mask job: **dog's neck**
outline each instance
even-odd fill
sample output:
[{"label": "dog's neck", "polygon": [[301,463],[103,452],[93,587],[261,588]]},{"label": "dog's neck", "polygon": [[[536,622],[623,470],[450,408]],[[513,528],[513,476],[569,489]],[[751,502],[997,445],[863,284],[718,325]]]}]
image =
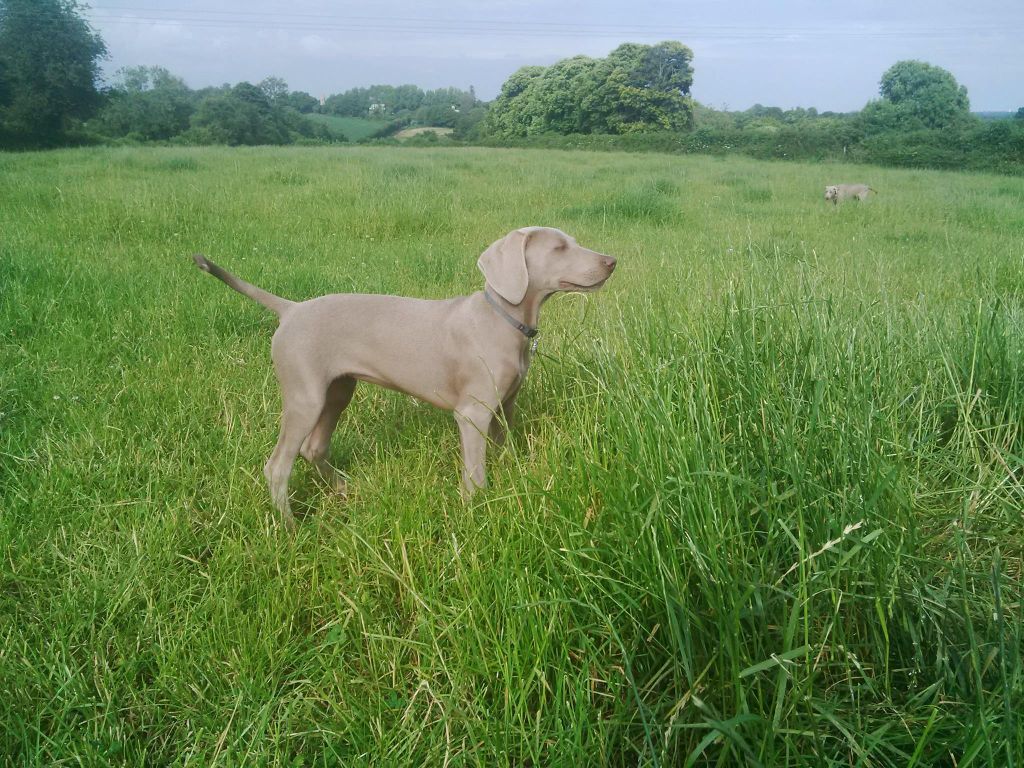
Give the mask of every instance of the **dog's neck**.
[{"label": "dog's neck", "polygon": [[485,299],[488,299],[515,321],[533,329],[538,329],[540,308],[551,294],[547,292],[537,291],[528,291],[523,300],[517,305],[512,304],[506,300],[491,287],[486,285],[484,289]]}]

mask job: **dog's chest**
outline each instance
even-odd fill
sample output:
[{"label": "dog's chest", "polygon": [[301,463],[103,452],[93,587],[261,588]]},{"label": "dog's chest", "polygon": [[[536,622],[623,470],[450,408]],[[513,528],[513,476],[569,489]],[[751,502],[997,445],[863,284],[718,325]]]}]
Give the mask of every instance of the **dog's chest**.
[{"label": "dog's chest", "polygon": [[527,375],[532,356],[528,346],[520,356],[519,366],[510,387],[510,391],[517,391],[525,379]]}]

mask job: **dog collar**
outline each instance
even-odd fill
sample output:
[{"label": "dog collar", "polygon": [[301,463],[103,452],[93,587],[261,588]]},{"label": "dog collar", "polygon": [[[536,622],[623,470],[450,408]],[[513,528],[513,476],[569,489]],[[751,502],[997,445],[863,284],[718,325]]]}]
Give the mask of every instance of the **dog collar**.
[{"label": "dog collar", "polygon": [[530,326],[515,319],[497,303],[485,288],[484,293],[485,298],[488,302],[497,312],[502,318],[519,331],[528,339],[533,339],[539,332],[539,328]]}]

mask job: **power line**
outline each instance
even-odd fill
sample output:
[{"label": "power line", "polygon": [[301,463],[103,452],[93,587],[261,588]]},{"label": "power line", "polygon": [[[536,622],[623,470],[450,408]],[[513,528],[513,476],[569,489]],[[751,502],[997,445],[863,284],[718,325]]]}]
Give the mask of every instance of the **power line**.
[{"label": "power line", "polygon": [[[278,22],[282,20],[309,19],[319,21],[366,22],[432,24],[448,26],[481,25],[504,27],[512,26],[533,29],[540,27],[587,31],[598,29],[621,30],[645,30],[663,32],[676,26],[676,21],[653,24],[626,24],[618,23],[596,24],[577,21],[558,22],[554,21],[505,19],[449,19],[432,17],[382,16],[351,14],[317,14],[294,12],[282,13],[278,11],[228,11],[194,8],[144,8],[110,5],[92,7],[97,11],[118,11],[136,14],[183,14],[214,19],[220,16],[233,23],[245,17],[258,18]],[[712,32],[734,33],[747,31],[762,34],[808,33],[817,34],[827,31],[845,33],[859,33],[855,26],[847,25],[843,27],[772,27],[726,24],[699,24],[687,27]],[[1005,31],[1014,27],[1000,21],[973,24],[965,22],[943,28],[935,27],[931,30],[918,28],[886,30],[883,34],[908,34],[937,32],[958,33],[973,29],[996,31]],[[868,34],[879,34],[879,30],[859,30]]]},{"label": "power line", "polygon": [[[692,40],[701,39],[735,40],[739,41],[776,39],[780,40],[809,38],[820,39],[835,38],[855,40],[873,39],[914,40],[946,40],[961,41],[973,31],[958,30],[910,33],[904,32],[858,32],[849,30],[842,32],[804,30],[796,31],[783,31],[711,32],[699,29],[662,30],[657,33],[629,28],[582,30],[492,29],[467,26],[452,27],[398,25],[391,23],[351,23],[340,25],[309,24],[280,22],[272,23],[249,23],[225,20],[131,17],[99,17],[90,18],[94,23],[130,25],[172,23],[192,28],[314,32],[350,32],[369,31],[427,34],[480,35],[498,37],[534,37],[589,38],[595,37]],[[973,34],[1003,34],[1006,30],[974,30]]]},{"label": "power line", "polygon": [[959,25],[955,27],[923,29],[864,29],[847,25],[842,27],[755,27],[735,25],[693,25],[589,24],[577,22],[519,21],[500,19],[445,19],[417,17],[322,14],[168,8],[133,9],[122,6],[98,6],[86,12],[93,21],[111,24],[174,23],[189,27],[204,28],[264,29],[309,32],[375,31],[399,33],[482,34],[490,36],[597,37],[692,38],[729,39],[744,40],[795,37],[870,39],[961,39],[970,34],[1004,34],[1013,30],[1012,26],[991,24]]},{"label": "power line", "polygon": [[112,5],[81,9],[91,23],[103,25],[130,25],[171,23],[198,29],[224,29],[330,33],[341,32],[382,32],[396,34],[420,34],[501,37],[521,37],[678,39],[683,40],[705,39],[741,41],[802,38],[863,40],[876,39],[959,41],[970,35],[1014,34],[1014,25],[980,23],[925,29],[869,29],[846,25],[839,27],[757,27],[742,25],[699,25],[591,24],[578,22],[522,21],[499,19],[447,19],[418,17],[292,13],[171,8],[152,8],[138,9]]}]

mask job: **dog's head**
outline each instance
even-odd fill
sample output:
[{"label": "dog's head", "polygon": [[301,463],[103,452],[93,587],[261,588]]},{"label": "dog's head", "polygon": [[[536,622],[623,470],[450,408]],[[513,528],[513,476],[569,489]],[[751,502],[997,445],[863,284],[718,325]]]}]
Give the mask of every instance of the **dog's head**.
[{"label": "dog's head", "polygon": [[490,287],[512,305],[519,305],[529,291],[549,294],[561,291],[590,292],[599,289],[610,276],[617,264],[614,258],[582,247],[572,237],[557,229],[545,227],[528,227],[515,230],[491,245],[478,259],[478,266]]},{"label": "dog's head", "polygon": [[825,187],[825,193],[824,197],[826,201],[831,201],[835,202],[838,196],[838,187],[839,186],[835,185]]}]

